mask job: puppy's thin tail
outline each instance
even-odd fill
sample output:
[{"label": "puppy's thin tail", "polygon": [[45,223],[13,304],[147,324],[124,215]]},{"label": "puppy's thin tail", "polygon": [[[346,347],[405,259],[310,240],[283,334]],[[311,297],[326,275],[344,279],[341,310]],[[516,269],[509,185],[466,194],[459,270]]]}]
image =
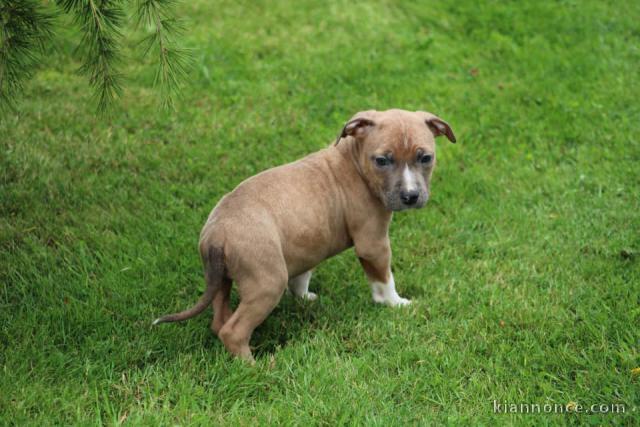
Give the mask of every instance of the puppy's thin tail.
[{"label": "puppy's thin tail", "polygon": [[224,277],[225,272],[224,255],[222,248],[210,247],[201,247],[201,254],[205,272],[206,289],[196,304],[192,307],[184,311],[163,316],[153,321],[152,325],[157,325],[162,323],[182,321],[193,317],[199,314],[203,311],[210,305],[219,289]]}]

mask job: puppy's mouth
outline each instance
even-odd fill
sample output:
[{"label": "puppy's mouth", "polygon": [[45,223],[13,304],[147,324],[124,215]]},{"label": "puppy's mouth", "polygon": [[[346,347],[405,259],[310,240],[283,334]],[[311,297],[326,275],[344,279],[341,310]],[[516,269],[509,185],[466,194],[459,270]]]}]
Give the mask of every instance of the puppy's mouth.
[{"label": "puppy's mouth", "polygon": [[405,205],[395,206],[390,209],[395,212],[396,212],[414,209],[419,209],[425,206],[426,202],[422,203],[409,206]]},{"label": "puppy's mouth", "polygon": [[386,207],[391,211],[396,212],[414,209],[418,209],[422,208],[427,204],[429,197],[421,194],[416,201],[410,200],[404,200],[397,196],[384,199]]}]

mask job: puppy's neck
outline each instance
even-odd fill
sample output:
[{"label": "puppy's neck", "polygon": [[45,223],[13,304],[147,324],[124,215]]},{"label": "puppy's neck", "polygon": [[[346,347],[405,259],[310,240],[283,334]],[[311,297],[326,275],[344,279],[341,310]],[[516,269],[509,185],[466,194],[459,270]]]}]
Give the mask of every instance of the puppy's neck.
[{"label": "puppy's neck", "polygon": [[361,195],[351,202],[364,205],[370,214],[374,213],[378,216],[391,218],[392,212],[387,209],[379,198],[372,190],[361,166],[361,143],[357,141],[352,137],[348,137],[342,139],[338,145],[333,145],[328,148],[329,153],[335,159],[333,163],[334,174],[340,186],[344,188],[346,194],[352,195],[357,194]]},{"label": "puppy's neck", "polygon": [[342,139],[340,143],[336,147],[346,160],[350,162],[364,183],[366,184],[367,181],[362,169],[360,162],[361,152],[361,144],[352,137],[347,137]]}]

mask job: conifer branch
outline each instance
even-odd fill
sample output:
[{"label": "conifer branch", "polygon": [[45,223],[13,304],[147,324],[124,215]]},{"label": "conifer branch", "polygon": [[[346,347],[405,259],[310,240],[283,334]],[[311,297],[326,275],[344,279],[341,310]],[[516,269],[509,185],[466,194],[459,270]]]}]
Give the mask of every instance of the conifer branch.
[{"label": "conifer branch", "polygon": [[[173,17],[174,0],[134,0],[100,0],[55,0],[55,6],[73,17],[74,23],[79,26],[82,36],[76,51],[81,55],[80,73],[87,76],[96,98],[99,111],[105,111],[121,95],[123,76],[120,67],[124,59],[121,50],[126,21],[125,7],[132,6],[137,27],[143,26],[152,33],[141,41],[144,46],[143,57],[151,51],[157,51],[158,62],[155,83],[159,88],[165,106],[173,106],[173,96],[178,92],[181,82],[186,76],[190,60],[190,51],[178,46],[175,37],[183,32],[180,22]],[[55,14],[39,0],[0,0],[0,109],[13,106],[23,87],[41,61],[45,46],[52,40]]]},{"label": "conifer branch", "polygon": [[170,0],[138,0],[137,19],[137,26],[152,29],[152,33],[141,41],[145,57],[152,50],[157,48],[158,67],[155,79],[155,84],[160,86],[164,105],[170,109],[173,105],[173,98],[180,87],[180,83],[186,76],[191,56],[189,50],[177,46],[174,39],[175,36],[182,34],[183,30],[181,22],[171,17],[171,9],[176,1]]},{"label": "conifer branch", "polygon": [[94,89],[100,111],[106,110],[120,94],[122,89],[121,82],[122,75],[117,68],[121,60],[119,41],[122,36],[122,28],[125,15],[119,0],[58,0],[58,4],[63,8],[65,12],[73,14],[75,22],[82,27],[83,36],[77,50],[82,56],[82,64],[78,72],[88,76],[89,82]]},{"label": "conifer branch", "polygon": [[46,42],[52,37],[53,33],[52,29],[54,14],[44,7],[36,0],[3,0],[0,4],[0,109],[15,108],[15,97],[23,90],[25,81],[32,77],[35,67],[39,61],[39,56],[44,50]]}]

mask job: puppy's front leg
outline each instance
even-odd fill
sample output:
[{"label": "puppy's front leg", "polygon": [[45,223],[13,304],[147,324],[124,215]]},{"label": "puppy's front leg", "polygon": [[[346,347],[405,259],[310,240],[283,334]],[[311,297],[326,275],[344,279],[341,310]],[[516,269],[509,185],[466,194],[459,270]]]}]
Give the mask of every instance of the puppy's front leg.
[{"label": "puppy's front leg", "polygon": [[289,290],[297,297],[304,299],[311,300],[315,300],[318,296],[314,293],[308,291],[310,279],[312,274],[312,270],[310,270],[300,275],[290,279],[288,283]]},{"label": "puppy's front leg", "polygon": [[377,303],[383,303],[392,306],[401,306],[411,304],[410,300],[400,297],[396,290],[393,275],[390,268],[391,250],[387,239],[384,244],[379,245],[375,249],[369,248],[359,251],[356,247],[356,252],[368,278],[371,287],[373,300]]}]

